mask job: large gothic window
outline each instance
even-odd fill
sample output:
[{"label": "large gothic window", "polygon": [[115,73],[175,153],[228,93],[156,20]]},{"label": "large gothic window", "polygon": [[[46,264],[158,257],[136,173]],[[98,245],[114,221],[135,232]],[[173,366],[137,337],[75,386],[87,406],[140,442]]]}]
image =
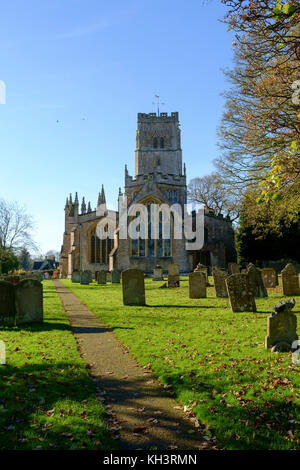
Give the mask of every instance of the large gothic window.
[{"label": "large gothic window", "polygon": [[[138,237],[137,239],[131,239],[131,256],[140,257],[171,257],[171,239],[163,239],[162,212],[159,213],[159,229],[158,239],[152,239],[151,234],[151,204],[157,204],[157,201],[152,200],[152,199],[145,202],[147,208],[148,218],[148,230],[147,237],[145,238]],[[139,213],[136,214],[138,217]]]},{"label": "large gothic window", "polygon": [[164,148],[164,139],[162,136],[160,139],[160,148]]},{"label": "large gothic window", "polygon": [[89,235],[90,259],[90,263],[95,264],[95,263],[102,264],[108,264],[109,260],[109,255],[113,247],[114,243],[110,238],[102,239],[98,239],[96,232],[96,225],[90,231]]},{"label": "large gothic window", "polygon": [[158,148],[158,139],[159,138],[155,137],[153,139],[153,148]]}]

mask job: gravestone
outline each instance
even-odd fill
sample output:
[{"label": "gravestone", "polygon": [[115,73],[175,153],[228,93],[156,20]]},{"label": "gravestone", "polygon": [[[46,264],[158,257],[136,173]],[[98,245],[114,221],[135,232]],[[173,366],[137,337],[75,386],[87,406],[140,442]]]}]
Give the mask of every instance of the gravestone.
[{"label": "gravestone", "polygon": [[15,293],[14,289],[15,289],[14,285],[5,281],[0,281],[0,326],[15,326]]},{"label": "gravestone", "polygon": [[189,274],[189,298],[206,298],[206,284],[207,284],[205,272],[201,271],[195,271]]},{"label": "gravestone", "polygon": [[106,282],[112,282],[111,272],[109,271],[107,272],[106,273]]},{"label": "gravestone", "polygon": [[232,311],[233,312],[256,312],[256,307],[255,300],[252,289],[250,284],[248,274],[233,274],[228,277],[225,281]]},{"label": "gravestone", "polygon": [[20,276],[16,275],[10,275],[5,278],[6,283],[7,282],[10,282],[11,284],[16,285],[20,280]]},{"label": "gravestone", "polygon": [[288,263],[281,273],[282,275],[283,295],[288,296],[296,296],[300,295],[299,281],[299,277],[297,269],[290,263]]},{"label": "gravestone", "polygon": [[100,270],[98,273],[98,276],[97,281],[99,285],[105,285],[106,283],[106,272],[104,270]]},{"label": "gravestone", "polygon": [[123,301],[123,305],[134,305],[141,306],[145,305],[145,296],[144,277],[144,273],[142,270],[134,268],[130,268],[122,271],[122,279]]},{"label": "gravestone", "polygon": [[271,316],[268,317],[267,322],[267,335],[265,339],[265,348],[271,348],[272,352],[279,351],[283,352],[291,350],[294,341],[298,340],[297,329],[297,320],[296,316],[292,311],[292,309],[295,305],[295,299],[288,301],[279,303],[274,306],[274,311]]},{"label": "gravestone", "polygon": [[237,263],[231,262],[232,263],[228,263],[228,272],[230,275],[233,274],[239,274],[241,271],[241,267]]},{"label": "gravestone", "polygon": [[214,268],[212,273],[213,275],[216,297],[221,298],[227,298],[228,296],[226,285],[225,281],[228,276],[228,272],[219,268]]},{"label": "gravestone", "polygon": [[79,271],[75,270],[74,272],[73,270],[72,277],[72,283],[80,283],[81,281],[81,276]]},{"label": "gravestone", "polygon": [[261,274],[264,285],[267,288],[275,288],[278,284],[278,279],[277,272],[275,268],[264,268],[261,270]]},{"label": "gravestone", "polygon": [[43,285],[39,281],[31,279],[26,279],[19,282],[15,288],[16,317],[16,325],[30,322],[43,322]]},{"label": "gravestone", "polygon": [[251,264],[248,267],[248,274],[249,282],[253,292],[254,296],[255,297],[259,298],[268,297],[267,291],[265,286],[264,285],[262,277],[261,271],[257,269],[255,265]]},{"label": "gravestone", "polygon": [[153,268],[153,281],[162,281],[163,279],[163,268],[161,266],[157,265]]},{"label": "gravestone", "polygon": [[168,288],[172,288],[179,287],[180,285],[180,279],[179,274],[180,276],[180,268],[179,264],[170,264],[168,267]]},{"label": "gravestone", "polygon": [[83,285],[89,285],[90,283],[90,272],[88,271],[84,271],[81,273],[80,280],[80,284]]},{"label": "gravestone", "polygon": [[111,273],[111,282],[114,283],[120,283],[120,272],[118,270],[114,269]]}]

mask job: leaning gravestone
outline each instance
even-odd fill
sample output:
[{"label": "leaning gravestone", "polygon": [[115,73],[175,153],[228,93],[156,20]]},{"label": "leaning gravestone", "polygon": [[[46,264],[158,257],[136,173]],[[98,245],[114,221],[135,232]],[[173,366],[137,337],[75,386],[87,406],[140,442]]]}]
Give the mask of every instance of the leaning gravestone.
[{"label": "leaning gravestone", "polygon": [[205,273],[201,271],[197,271],[189,274],[189,298],[206,298],[206,283],[207,285],[206,277]]},{"label": "leaning gravestone", "polygon": [[272,352],[280,351],[282,352],[291,350],[294,341],[298,340],[297,329],[297,319],[295,314],[291,311],[295,304],[295,300],[282,302],[273,307],[274,311],[271,316],[268,317],[267,322],[267,335],[265,339],[265,348],[271,348]]},{"label": "leaning gravestone", "polygon": [[5,281],[0,281],[0,326],[15,326],[15,289],[14,285]]},{"label": "leaning gravestone", "polygon": [[228,276],[227,270],[223,270],[218,268],[214,268],[213,271],[214,286],[215,288],[216,297],[223,298],[227,298],[228,296],[226,285],[225,281]]},{"label": "leaning gravestone", "polygon": [[111,282],[114,283],[120,283],[120,272],[118,270],[114,269],[113,271],[112,269],[111,276]]},{"label": "leaning gravestone", "polygon": [[79,271],[73,271],[72,276],[72,283],[80,283],[81,279],[81,276]]},{"label": "leaning gravestone", "polygon": [[251,286],[254,296],[255,297],[260,298],[264,297],[268,297],[267,291],[264,285],[262,278],[261,271],[257,269],[255,265],[251,264],[248,267],[248,272],[249,282]]},{"label": "leaning gravestone", "polygon": [[43,285],[39,281],[31,279],[26,279],[19,282],[17,286],[15,286],[16,317],[16,325],[30,322],[43,322]]},{"label": "leaning gravestone", "polygon": [[144,273],[142,270],[134,268],[130,268],[122,271],[122,278],[123,300],[123,305],[134,305],[141,306],[145,305],[145,296],[144,277]]},{"label": "leaning gravestone", "polygon": [[162,281],[163,279],[163,268],[161,266],[157,265],[153,268],[153,281]]},{"label": "leaning gravestone", "polygon": [[180,285],[180,276],[179,278],[180,272],[180,268],[179,264],[170,264],[168,268],[168,288],[170,288],[179,287]]},{"label": "leaning gravestone", "polygon": [[81,273],[80,284],[85,285],[89,285],[90,283],[90,272],[88,271],[84,271]]},{"label": "leaning gravestone", "polygon": [[274,269],[276,268],[264,268],[261,270],[261,274],[264,285],[267,288],[275,288],[278,284],[278,280],[277,271]]},{"label": "leaning gravestone", "polygon": [[283,295],[288,296],[296,296],[300,295],[299,281],[299,277],[297,269],[290,263],[286,265],[286,266],[282,271],[281,273],[282,275]]},{"label": "leaning gravestone", "polygon": [[232,311],[233,312],[256,312],[256,307],[255,300],[252,289],[250,284],[248,274],[234,274],[229,276],[226,280],[226,285]]},{"label": "leaning gravestone", "polygon": [[98,273],[97,281],[99,285],[105,285],[106,283],[106,272],[104,270],[100,270]]},{"label": "leaning gravestone", "polygon": [[228,263],[228,272],[230,275],[233,274],[239,274],[241,272],[241,268],[239,264],[232,262],[230,263]]}]

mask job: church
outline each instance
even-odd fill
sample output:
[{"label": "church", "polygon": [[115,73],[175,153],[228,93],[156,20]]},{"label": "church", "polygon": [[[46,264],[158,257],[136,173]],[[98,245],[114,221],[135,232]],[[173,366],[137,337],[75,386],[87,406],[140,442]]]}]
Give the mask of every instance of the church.
[{"label": "church", "polygon": [[[162,238],[160,233],[158,239],[151,239],[150,230],[148,238],[120,238],[119,213],[115,211],[116,227],[113,237],[97,237],[97,226],[105,216],[92,208],[89,202],[87,206],[84,196],[80,206],[77,192],[73,198],[71,193],[65,204],[65,227],[60,262],[61,277],[71,278],[73,270],[89,270],[93,273],[100,270],[110,271],[114,269],[121,271],[129,267],[138,267],[146,273],[152,273],[154,266],[160,265],[166,272],[170,263],[179,263],[181,273],[187,273],[193,270],[199,262],[209,267],[216,266],[225,267],[227,263],[236,260],[234,245],[234,235],[231,221],[221,215],[216,216],[213,211],[205,210],[204,219],[204,246],[199,250],[187,250],[185,238],[176,239],[171,228],[169,239]],[[138,113],[136,137],[135,164],[135,176],[130,176],[125,164],[125,177],[124,192],[119,188],[119,201],[126,198],[129,209],[134,204],[141,204],[149,210],[151,204],[168,205],[178,204],[183,208],[187,201],[186,167],[182,163],[181,134],[178,112],[166,113]],[[97,207],[102,207],[107,203],[103,184],[98,197]]]}]

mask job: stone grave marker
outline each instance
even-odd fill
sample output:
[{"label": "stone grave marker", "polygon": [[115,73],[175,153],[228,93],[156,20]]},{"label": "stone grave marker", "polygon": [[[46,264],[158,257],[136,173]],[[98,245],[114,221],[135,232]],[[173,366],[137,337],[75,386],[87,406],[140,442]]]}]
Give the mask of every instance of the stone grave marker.
[{"label": "stone grave marker", "polygon": [[228,263],[228,272],[230,275],[233,274],[239,274],[241,272],[241,268],[239,264],[232,262],[230,263]]},{"label": "stone grave marker", "polygon": [[214,268],[212,273],[213,275],[216,297],[221,298],[227,298],[228,294],[225,281],[228,276],[228,272],[219,268]]},{"label": "stone grave marker", "polygon": [[112,269],[111,276],[111,282],[114,283],[120,283],[120,272],[118,270],[114,269],[113,271]]},{"label": "stone grave marker", "polygon": [[30,322],[43,322],[43,285],[39,281],[32,279],[26,279],[19,282],[15,287],[16,316],[16,325]]},{"label": "stone grave marker", "polygon": [[98,273],[98,276],[97,281],[99,285],[105,285],[106,283],[107,278],[106,277],[106,272],[104,270],[100,270]]},{"label": "stone grave marker", "polygon": [[275,288],[278,284],[278,279],[277,272],[275,268],[264,268],[261,270],[261,274],[264,285],[267,288]]},{"label": "stone grave marker", "polygon": [[206,298],[206,286],[207,282],[205,272],[201,271],[195,271],[189,274],[189,298]]},{"label": "stone grave marker", "polygon": [[153,281],[162,281],[163,279],[163,269],[160,265],[156,265],[153,269]]},{"label": "stone grave marker", "polygon": [[170,264],[168,267],[168,288],[180,287],[180,268],[179,264]]},{"label": "stone grave marker", "polygon": [[250,284],[248,274],[233,274],[228,277],[225,281],[232,311],[233,312],[256,312],[256,307],[255,300],[252,289]]},{"label": "stone grave marker", "polygon": [[248,274],[249,282],[253,292],[254,296],[255,297],[259,298],[268,297],[267,291],[265,286],[264,285],[261,272],[259,269],[257,269],[255,265],[252,264],[248,266]]},{"label": "stone grave marker", "polygon": [[75,270],[74,272],[73,270],[72,277],[72,283],[80,283],[81,279],[81,276],[79,271]]},{"label": "stone grave marker", "polygon": [[299,275],[297,269],[290,263],[288,263],[281,273],[282,275],[283,295],[288,296],[296,296],[300,295],[299,280]]},{"label": "stone grave marker", "polygon": [[112,276],[110,271],[106,272],[106,282],[112,282]]},{"label": "stone grave marker", "polygon": [[123,301],[123,305],[132,305],[141,306],[145,305],[145,294],[144,277],[144,273],[142,270],[134,268],[130,268],[122,271],[122,279]]},{"label": "stone grave marker", "polygon": [[88,271],[83,271],[81,274],[80,280],[80,284],[83,285],[89,285],[90,283],[90,272]]},{"label": "stone grave marker", "polygon": [[297,329],[297,320],[296,316],[292,311],[292,309],[295,305],[295,299],[292,300],[278,303],[273,307],[274,311],[271,316],[268,317],[267,322],[267,335],[265,339],[265,348],[271,348],[272,352],[279,351],[283,352],[291,350],[294,341],[298,340]]},{"label": "stone grave marker", "polygon": [[15,321],[16,323],[15,316],[15,288],[13,284],[5,281],[0,281],[0,326],[15,326]]}]

